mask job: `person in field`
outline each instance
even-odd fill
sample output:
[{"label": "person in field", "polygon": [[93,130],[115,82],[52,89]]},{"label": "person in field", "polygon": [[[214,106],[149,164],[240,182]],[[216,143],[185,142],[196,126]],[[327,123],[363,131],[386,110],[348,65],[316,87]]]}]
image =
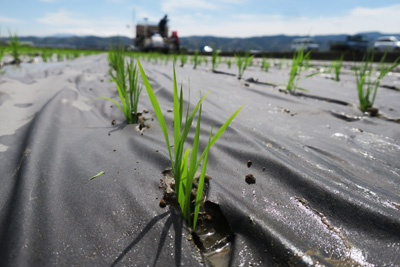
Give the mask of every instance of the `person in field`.
[{"label": "person in field", "polygon": [[168,22],[167,15],[165,15],[164,18],[161,19],[158,26],[159,26],[159,32],[162,37],[167,37],[165,33],[167,22]]},{"label": "person in field", "polygon": [[172,44],[174,48],[175,51],[179,52],[180,48],[180,42],[179,38],[177,34],[177,31],[173,31],[171,36],[170,39],[170,44]]}]

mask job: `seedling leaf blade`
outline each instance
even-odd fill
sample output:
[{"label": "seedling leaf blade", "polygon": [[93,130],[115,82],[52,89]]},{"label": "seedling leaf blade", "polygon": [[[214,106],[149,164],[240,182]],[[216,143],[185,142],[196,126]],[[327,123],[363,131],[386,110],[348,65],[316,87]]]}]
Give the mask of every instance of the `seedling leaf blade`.
[{"label": "seedling leaf blade", "polygon": [[[195,203],[195,207],[193,223],[193,230],[195,230],[197,223],[198,215],[201,203],[202,194],[203,194],[204,183],[206,172],[208,157],[209,150],[211,146],[212,127],[211,129],[208,144],[204,152],[205,153],[205,157],[203,163],[202,170],[200,176],[198,185],[196,198]],[[199,162],[201,161],[200,159]]]},{"label": "seedling leaf blade", "polygon": [[165,139],[167,145],[170,158],[172,167],[174,168],[174,164],[171,151],[168,133],[167,127],[160,107],[156,97],[147,78],[145,73],[139,60],[138,58],[137,60],[139,68],[142,78],[144,84],[150,99],[154,110],[155,110],[156,115],[159,122],[164,135]]},{"label": "seedling leaf blade", "polygon": [[177,149],[179,146],[180,141],[181,137],[181,124],[182,120],[180,102],[177,87],[176,77],[175,68],[173,68],[173,73],[174,93],[174,134],[175,160],[177,157],[178,151]]},{"label": "seedling leaf blade", "polygon": [[124,109],[114,100],[108,97],[100,96],[101,97],[97,97],[93,100],[100,99],[106,99],[114,103],[123,113],[124,114],[125,114],[124,111]]},{"label": "seedling leaf blade", "polygon": [[[223,124],[217,132],[212,139],[209,144],[210,147],[214,144],[223,133],[232,121],[244,106],[244,105],[238,109],[227,121]],[[205,151],[204,151],[199,159],[199,161],[197,165],[197,167],[199,166],[200,162],[204,157],[205,155]]]}]

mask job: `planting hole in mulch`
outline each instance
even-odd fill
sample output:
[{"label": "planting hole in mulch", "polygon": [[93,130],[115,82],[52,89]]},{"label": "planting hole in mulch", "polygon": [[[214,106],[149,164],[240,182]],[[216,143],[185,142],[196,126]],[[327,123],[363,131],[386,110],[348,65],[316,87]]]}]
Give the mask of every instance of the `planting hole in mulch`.
[{"label": "planting hole in mulch", "polygon": [[[198,219],[196,228],[194,231],[189,227],[190,235],[187,240],[192,240],[195,246],[199,249],[206,260],[211,266],[226,267],[230,266],[230,261],[234,243],[234,234],[231,230],[228,221],[220,209],[218,204],[212,202],[207,200],[207,194],[210,183],[211,177],[206,174]],[[172,171],[171,169],[165,169],[163,172],[165,179],[160,185],[164,185],[164,196],[159,205],[163,207],[165,203],[170,205],[183,217],[179,204],[176,198],[175,190],[175,182]],[[200,173],[197,172],[193,181],[193,187],[191,195],[191,211],[193,211],[196,197],[198,184]],[[193,220],[193,212],[191,215],[191,220]]]}]

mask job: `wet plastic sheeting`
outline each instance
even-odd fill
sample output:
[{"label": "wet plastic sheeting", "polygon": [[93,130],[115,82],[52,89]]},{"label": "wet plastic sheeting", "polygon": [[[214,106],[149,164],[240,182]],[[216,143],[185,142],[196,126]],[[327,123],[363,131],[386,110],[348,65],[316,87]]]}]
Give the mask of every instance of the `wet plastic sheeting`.
[{"label": "wet plastic sheeting", "polygon": [[[364,116],[356,109],[357,99],[354,76],[347,70],[342,76],[343,82],[336,82],[318,75],[300,82],[299,86],[310,90],[306,93],[349,102],[349,106],[281,93],[277,87],[239,81],[236,77],[213,73],[204,64],[195,70],[189,65],[177,68],[177,78],[186,89],[190,86],[191,106],[208,90],[212,91],[204,103],[202,116],[201,143],[203,149],[212,124],[216,130],[240,105],[246,105],[211,150],[207,172],[212,178],[208,200],[219,204],[235,235],[231,266],[265,265],[311,265],[315,264],[380,266],[400,264],[400,128],[398,123]],[[204,261],[191,242],[179,216],[169,207],[161,209],[158,204],[163,195],[160,187],[161,171],[170,164],[162,132],[156,120],[146,122],[151,127],[140,134],[133,125],[118,128],[125,121],[122,113],[110,102],[102,99],[93,101],[96,96],[117,97],[115,85],[109,81],[106,54],[82,58],[69,62],[36,65],[24,64],[19,68],[7,67],[5,73],[0,75],[0,165],[0,261],[2,266],[52,266],[56,265],[85,266],[136,265],[175,266],[198,266]],[[173,108],[172,79],[172,65],[142,62],[171,130],[173,117],[167,110]],[[381,87],[375,104],[386,117],[400,118],[399,92]],[[290,69],[271,67],[268,73],[260,71],[256,66],[244,72],[244,77],[284,84]],[[148,118],[155,117],[145,89],[140,98],[139,109],[149,109]],[[332,111],[358,117],[357,121],[347,121],[334,116]],[[396,85],[400,79],[395,74],[381,83]],[[253,174],[257,183],[249,185],[245,182],[245,174]],[[234,73],[238,70],[220,65],[217,70]],[[87,180],[101,171],[106,173],[91,181]],[[252,160],[252,167],[247,167],[247,160]],[[110,124],[116,119],[116,127]],[[193,141],[193,132],[188,139]]]}]

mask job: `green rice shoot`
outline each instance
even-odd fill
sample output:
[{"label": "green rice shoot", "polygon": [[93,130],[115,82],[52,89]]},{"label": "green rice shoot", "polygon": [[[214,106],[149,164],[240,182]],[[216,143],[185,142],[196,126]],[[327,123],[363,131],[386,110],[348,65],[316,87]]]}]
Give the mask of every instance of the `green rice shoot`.
[{"label": "green rice shoot", "polygon": [[238,69],[238,79],[240,80],[242,78],[243,74],[247,67],[253,59],[254,55],[250,56],[250,51],[246,51],[245,55],[243,56],[236,54],[234,55]]},{"label": "green rice shoot", "polygon": [[13,56],[13,61],[15,64],[19,64],[21,62],[20,55],[20,49],[21,45],[19,41],[18,37],[16,33],[14,34],[13,35],[11,31],[9,31],[9,47],[11,52],[12,58]]},{"label": "green rice shoot", "polygon": [[231,58],[229,56],[226,60],[226,63],[229,69],[231,68],[232,62]]},{"label": "green rice shoot", "polygon": [[[170,159],[175,182],[175,190],[178,202],[185,219],[189,226],[193,226],[193,231],[196,227],[200,204],[202,194],[209,150],[226,129],[239,112],[243,107],[239,108],[221,127],[212,138],[212,128],[210,134],[209,141],[206,147],[200,157],[198,157],[200,130],[200,125],[202,110],[202,103],[209,92],[202,96],[190,114],[188,109],[185,116],[183,114],[183,90],[181,85],[179,96],[176,79],[175,68],[173,73],[174,83],[173,81],[174,93],[174,153],[172,154],[167,127],[164,117],[157,99],[142,67],[138,59],[138,64],[145,87],[147,91],[164,136]],[[196,199],[193,221],[191,217],[190,200],[194,177],[201,163],[202,161],[202,167]],[[191,151],[189,146],[184,153],[184,145],[188,134],[191,128],[192,123],[197,113],[198,118],[195,135]],[[184,123],[181,122],[184,117]]]},{"label": "green rice shoot", "polygon": [[[1,61],[5,53],[5,48],[2,46],[0,46],[0,68],[1,66]],[[0,41],[1,39],[1,27],[0,29]]]},{"label": "green rice shoot", "polygon": [[201,62],[199,56],[199,51],[197,48],[194,52],[193,59],[193,69],[196,69],[197,66],[200,65]]},{"label": "green rice shoot", "polygon": [[212,56],[211,60],[212,64],[212,71],[215,71],[218,66],[218,57],[220,52],[216,49],[215,48],[214,44],[212,47],[213,48],[212,52]]},{"label": "green rice shoot", "polygon": [[400,57],[397,58],[391,65],[387,66],[385,62],[387,51],[385,52],[380,61],[380,67],[378,76],[374,79],[372,78],[374,57],[374,51],[369,51],[364,57],[363,63],[355,69],[357,87],[359,102],[360,106],[359,107],[361,111],[366,112],[373,107],[381,79],[387,75],[391,71],[399,65]]},{"label": "green rice shoot", "polygon": [[121,104],[119,104],[114,100],[108,97],[101,96],[96,98],[97,99],[101,98],[106,99],[114,103],[122,112],[126,118],[128,124],[134,124],[138,123],[138,113],[137,113],[139,98],[142,91],[142,87],[138,83],[139,71],[131,58],[129,63],[125,64],[125,62],[123,54],[117,53],[112,56],[112,63],[110,63],[113,68],[116,68],[116,74],[114,75],[112,70],[110,70],[110,74],[117,87],[118,93],[120,98]]},{"label": "green rice shoot", "polygon": [[306,59],[309,58],[310,52],[310,50],[305,56],[304,53],[304,46],[303,46],[298,50],[300,51],[294,51],[292,63],[291,68],[291,70],[289,74],[289,79],[286,88],[286,90],[290,92],[290,93],[294,93],[297,89],[302,89],[297,87],[297,85],[300,75],[302,66],[304,66]]},{"label": "green rice shoot", "polygon": [[179,60],[180,58],[181,67],[185,67],[184,66],[187,62],[188,61],[188,57],[186,53],[182,52],[180,55]]},{"label": "green rice shoot", "polygon": [[332,66],[334,70],[335,76],[335,81],[340,81],[340,75],[343,62],[344,55],[343,53],[339,59],[332,62]]},{"label": "green rice shoot", "polygon": [[262,57],[261,68],[263,70],[266,72],[268,72],[270,67],[270,61],[269,61],[264,57]]}]

